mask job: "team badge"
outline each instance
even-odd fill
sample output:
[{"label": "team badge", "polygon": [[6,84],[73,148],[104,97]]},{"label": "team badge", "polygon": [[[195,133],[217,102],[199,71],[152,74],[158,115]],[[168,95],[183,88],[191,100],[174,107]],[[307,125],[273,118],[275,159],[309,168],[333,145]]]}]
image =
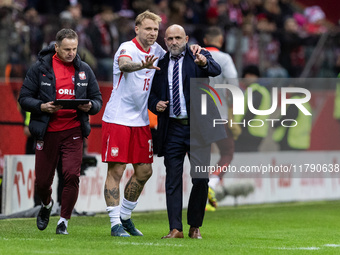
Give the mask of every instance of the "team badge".
[{"label": "team badge", "polygon": [[123,49],[120,51],[120,55],[122,55],[126,53],[126,51],[127,50]]},{"label": "team badge", "polygon": [[80,80],[85,80],[86,79],[86,75],[84,71],[80,72],[79,71],[79,76]]},{"label": "team badge", "polygon": [[117,147],[112,147],[111,150],[111,156],[113,157],[117,157],[119,152],[119,148]]},{"label": "team badge", "polygon": [[36,148],[36,150],[43,150],[44,141],[37,141]]}]

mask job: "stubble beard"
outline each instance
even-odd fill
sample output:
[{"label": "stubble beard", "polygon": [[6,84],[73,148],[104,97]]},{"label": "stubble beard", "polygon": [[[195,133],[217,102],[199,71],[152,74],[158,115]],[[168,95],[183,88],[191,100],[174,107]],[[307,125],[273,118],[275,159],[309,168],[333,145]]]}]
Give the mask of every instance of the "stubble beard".
[{"label": "stubble beard", "polygon": [[171,55],[175,56],[179,56],[185,49],[185,46],[186,44],[176,47],[174,47],[168,46],[168,50],[171,54]]}]

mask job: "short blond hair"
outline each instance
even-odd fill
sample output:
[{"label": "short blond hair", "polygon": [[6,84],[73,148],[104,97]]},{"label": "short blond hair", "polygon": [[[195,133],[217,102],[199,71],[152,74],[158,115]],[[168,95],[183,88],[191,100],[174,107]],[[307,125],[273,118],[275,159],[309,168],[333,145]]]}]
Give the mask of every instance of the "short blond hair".
[{"label": "short blond hair", "polygon": [[141,13],[137,16],[135,20],[135,24],[136,26],[140,25],[143,21],[143,20],[148,19],[150,19],[156,22],[158,22],[158,24],[160,24],[162,20],[162,18],[158,15],[154,13],[149,11],[150,10],[147,10],[142,13]]}]

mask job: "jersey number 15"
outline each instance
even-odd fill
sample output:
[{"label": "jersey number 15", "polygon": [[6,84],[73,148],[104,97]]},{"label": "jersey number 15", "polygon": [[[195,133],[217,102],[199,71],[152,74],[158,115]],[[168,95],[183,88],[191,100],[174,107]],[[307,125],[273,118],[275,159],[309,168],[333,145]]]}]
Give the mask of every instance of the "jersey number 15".
[{"label": "jersey number 15", "polygon": [[144,84],[143,91],[148,91],[150,84],[150,79],[149,78],[145,78],[144,80]]}]

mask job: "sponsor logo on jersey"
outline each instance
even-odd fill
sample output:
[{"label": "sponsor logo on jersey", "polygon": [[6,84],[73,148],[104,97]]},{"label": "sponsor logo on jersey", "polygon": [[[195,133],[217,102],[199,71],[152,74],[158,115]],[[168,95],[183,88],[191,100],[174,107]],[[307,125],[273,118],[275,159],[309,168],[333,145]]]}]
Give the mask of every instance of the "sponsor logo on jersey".
[{"label": "sponsor logo on jersey", "polygon": [[86,75],[84,71],[80,72],[79,71],[79,76],[80,80],[85,80],[86,79]]},{"label": "sponsor logo on jersey", "polygon": [[41,82],[41,86],[51,86],[51,83],[43,82]]},{"label": "sponsor logo on jersey", "polygon": [[126,51],[127,50],[123,49],[120,51],[120,55],[122,55],[126,53]]},{"label": "sponsor logo on jersey", "polygon": [[38,150],[43,150],[44,141],[37,141],[36,148]]},{"label": "sponsor logo on jersey", "polygon": [[58,92],[58,94],[63,95],[75,95],[75,90],[73,89],[59,89]]},{"label": "sponsor logo on jersey", "polygon": [[117,147],[112,147],[111,150],[111,156],[113,157],[117,157],[119,152],[119,148]]}]

